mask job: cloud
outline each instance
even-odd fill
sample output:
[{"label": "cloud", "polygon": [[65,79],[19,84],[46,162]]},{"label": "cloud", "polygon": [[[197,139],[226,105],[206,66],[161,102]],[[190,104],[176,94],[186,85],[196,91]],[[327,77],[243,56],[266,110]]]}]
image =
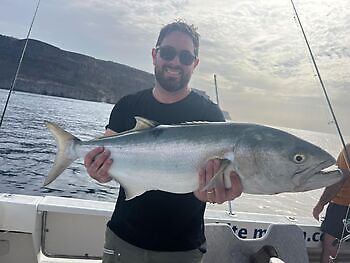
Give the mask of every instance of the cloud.
[{"label": "cloud", "polygon": [[[312,126],[318,129],[328,129],[316,123],[328,123],[328,113],[320,115],[321,107],[327,107],[324,103],[324,97],[304,40],[290,1],[273,0],[269,1],[259,0],[167,0],[117,0],[53,0],[42,1],[32,34],[33,37],[65,49],[129,65],[153,73],[150,53],[162,26],[178,18],[183,18],[188,22],[196,25],[201,35],[200,54],[200,63],[190,85],[205,90],[211,97],[215,97],[213,75],[216,74],[220,92],[226,96],[222,101],[222,107],[238,118],[244,118],[248,121],[261,119],[274,125],[285,124],[287,119],[291,125]],[[295,4],[317,62],[324,82],[342,119],[349,111],[349,87],[350,50],[348,46],[350,42],[350,2],[346,0],[311,0],[307,1],[295,0]],[[0,33],[18,36],[20,31],[26,33],[36,1],[18,0],[2,0],[4,4],[0,13]],[[347,121],[346,128],[350,131],[350,125]]]}]

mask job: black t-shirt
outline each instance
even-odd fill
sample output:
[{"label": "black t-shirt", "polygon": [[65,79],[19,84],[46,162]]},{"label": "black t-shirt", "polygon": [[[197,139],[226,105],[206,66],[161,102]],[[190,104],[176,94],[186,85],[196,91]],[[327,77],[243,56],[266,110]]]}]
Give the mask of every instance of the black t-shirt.
[{"label": "black t-shirt", "polygon": [[[204,229],[204,217],[205,203],[198,200],[193,193],[181,194],[177,194],[155,190],[149,191],[139,196],[125,202],[125,192],[121,186],[113,215],[111,219],[108,223],[108,227],[118,236],[131,244],[144,249],[159,251],[184,251],[197,248],[205,242]],[[153,97],[151,88],[122,98],[114,107],[111,113],[109,123],[106,127],[117,132],[122,132],[133,128],[136,122],[134,117],[138,116],[164,124],[177,124],[190,121],[224,121],[223,114],[217,105],[193,91],[185,98],[178,102],[170,104],[164,104],[159,102]],[[186,158],[185,152],[183,157]]]}]

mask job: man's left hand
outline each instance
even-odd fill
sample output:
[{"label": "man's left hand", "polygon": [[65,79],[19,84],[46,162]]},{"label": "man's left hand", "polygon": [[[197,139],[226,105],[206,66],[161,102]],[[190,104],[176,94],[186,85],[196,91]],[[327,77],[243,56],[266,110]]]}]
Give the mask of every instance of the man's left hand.
[{"label": "man's left hand", "polygon": [[237,173],[232,171],[230,174],[231,183],[232,187],[226,190],[223,180],[216,184],[215,188],[203,191],[202,189],[209,183],[212,178],[219,170],[221,161],[218,159],[213,159],[208,161],[206,167],[201,169],[199,173],[199,189],[193,193],[198,199],[204,202],[208,202],[221,204],[227,201],[232,200],[238,197],[242,194],[242,187],[240,179]]}]

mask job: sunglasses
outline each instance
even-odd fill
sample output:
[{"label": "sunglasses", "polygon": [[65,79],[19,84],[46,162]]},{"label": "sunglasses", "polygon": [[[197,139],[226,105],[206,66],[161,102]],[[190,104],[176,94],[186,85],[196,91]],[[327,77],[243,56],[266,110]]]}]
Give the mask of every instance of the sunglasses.
[{"label": "sunglasses", "polygon": [[160,57],[164,60],[169,61],[173,60],[178,54],[179,58],[179,61],[184,65],[191,65],[196,58],[190,51],[186,50],[181,50],[179,53],[174,47],[170,46],[159,46],[155,48],[157,51],[159,50]]}]

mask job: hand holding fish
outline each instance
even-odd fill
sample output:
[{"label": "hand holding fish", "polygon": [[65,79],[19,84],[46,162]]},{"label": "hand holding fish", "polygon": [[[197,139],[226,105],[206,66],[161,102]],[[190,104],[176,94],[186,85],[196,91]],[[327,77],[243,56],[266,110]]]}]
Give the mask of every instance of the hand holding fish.
[{"label": "hand holding fish", "polygon": [[94,179],[101,183],[106,183],[112,180],[112,177],[109,176],[108,172],[111,166],[113,161],[110,158],[111,153],[103,147],[97,147],[89,152],[85,157],[84,160],[84,164],[86,168],[89,175]]},{"label": "hand holding fish", "polygon": [[206,167],[200,169],[199,176],[199,190],[195,191],[194,194],[198,199],[204,202],[208,202],[221,204],[227,201],[232,200],[238,197],[242,194],[243,189],[239,177],[235,172],[231,172],[230,176],[231,182],[232,187],[228,189],[225,188],[223,181],[217,183],[216,187],[210,190],[204,190],[206,191],[201,190],[207,185],[215,174],[219,171],[220,167],[220,159],[212,159],[207,162]]}]

